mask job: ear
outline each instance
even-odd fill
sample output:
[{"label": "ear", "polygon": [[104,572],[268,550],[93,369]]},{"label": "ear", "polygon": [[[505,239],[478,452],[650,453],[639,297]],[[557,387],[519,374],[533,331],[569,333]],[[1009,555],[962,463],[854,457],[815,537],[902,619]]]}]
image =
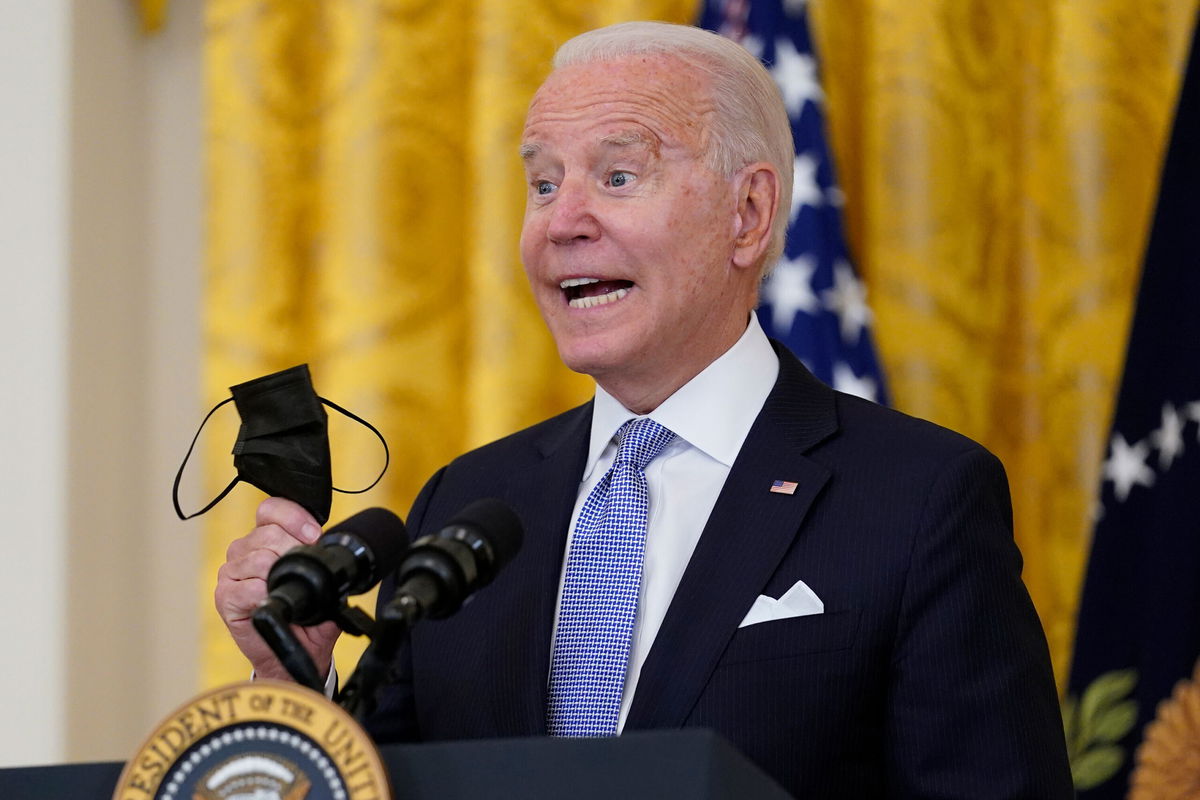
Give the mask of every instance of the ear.
[{"label": "ear", "polygon": [[735,178],[737,208],[733,258],[734,265],[741,268],[758,268],[764,253],[769,248],[772,227],[779,209],[780,180],[776,168],[767,162],[756,162],[741,169]]}]

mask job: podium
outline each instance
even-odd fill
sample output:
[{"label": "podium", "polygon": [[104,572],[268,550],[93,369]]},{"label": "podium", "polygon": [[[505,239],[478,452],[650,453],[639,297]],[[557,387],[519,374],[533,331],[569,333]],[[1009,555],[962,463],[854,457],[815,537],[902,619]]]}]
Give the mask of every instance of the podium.
[{"label": "podium", "polygon": [[[488,740],[385,746],[379,749],[390,776],[394,800],[459,800],[569,797],[573,800],[634,800],[680,796],[700,800],[788,800],[789,795],[717,734],[700,728],[671,731],[633,732],[612,739],[562,739],[540,738]],[[9,800],[47,800],[60,797],[75,800],[110,800],[122,767],[119,762],[0,769],[0,797]]]}]

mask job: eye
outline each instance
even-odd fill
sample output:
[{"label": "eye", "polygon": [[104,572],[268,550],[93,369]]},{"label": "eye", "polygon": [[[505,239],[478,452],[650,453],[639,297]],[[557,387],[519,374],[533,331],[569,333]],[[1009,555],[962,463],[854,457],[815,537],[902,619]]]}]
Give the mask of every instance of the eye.
[{"label": "eye", "polygon": [[609,177],[608,181],[609,185],[615,188],[621,188],[636,180],[636,176],[629,171],[614,171]]},{"label": "eye", "polygon": [[536,194],[542,196],[551,194],[556,187],[551,181],[540,180],[535,182],[534,186]]}]

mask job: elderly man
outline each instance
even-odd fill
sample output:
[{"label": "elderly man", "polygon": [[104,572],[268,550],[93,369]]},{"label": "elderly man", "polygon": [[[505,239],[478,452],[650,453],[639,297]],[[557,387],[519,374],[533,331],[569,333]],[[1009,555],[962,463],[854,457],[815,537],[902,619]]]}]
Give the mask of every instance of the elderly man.
[{"label": "elderly man", "polygon": [[[527,528],[524,550],[478,601],[452,618],[417,629],[371,726],[381,741],[536,735],[604,735],[632,729],[704,726],[718,730],[798,797],[1070,797],[1071,786],[1044,636],[1022,583],[1003,468],[985,449],[949,431],[831,390],[765,337],[752,314],[761,277],[781,251],[790,188],[791,138],[784,109],[768,74],[742,48],[705,31],[656,23],[630,23],[585,34],[565,44],[529,109],[521,150],[529,187],[521,250],[532,289],[564,363],[598,382],[594,401],[458,458],[428,481],[408,519],[414,536],[433,531],[476,497],[499,496],[514,506]],[[314,521],[295,504],[272,498],[261,505],[255,530],[233,544],[217,585],[217,607],[260,676],[282,672],[245,622],[262,593],[262,577],[279,553],[320,533]],[[305,631],[305,643],[326,671],[336,630],[327,625]]]}]

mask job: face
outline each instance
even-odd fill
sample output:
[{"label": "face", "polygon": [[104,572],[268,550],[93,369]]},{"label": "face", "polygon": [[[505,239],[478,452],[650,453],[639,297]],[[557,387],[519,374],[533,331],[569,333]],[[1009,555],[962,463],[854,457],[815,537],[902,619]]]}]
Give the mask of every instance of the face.
[{"label": "face", "polygon": [[531,102],[522,143],[528,195],[521,245],[524,264],[536,299],[564,362],[572,369],[592,375],[631,409],[641,394],[670,394],[733,344],[745,329],[754,291],[754,276],[734,263],[735,240],[741,226],[735,181],[711,171],[702,160],[708,134],[705,119],[714,113],[705,78],[674,58],[642,55],[614,62],[562,68],[550,77]]}]

